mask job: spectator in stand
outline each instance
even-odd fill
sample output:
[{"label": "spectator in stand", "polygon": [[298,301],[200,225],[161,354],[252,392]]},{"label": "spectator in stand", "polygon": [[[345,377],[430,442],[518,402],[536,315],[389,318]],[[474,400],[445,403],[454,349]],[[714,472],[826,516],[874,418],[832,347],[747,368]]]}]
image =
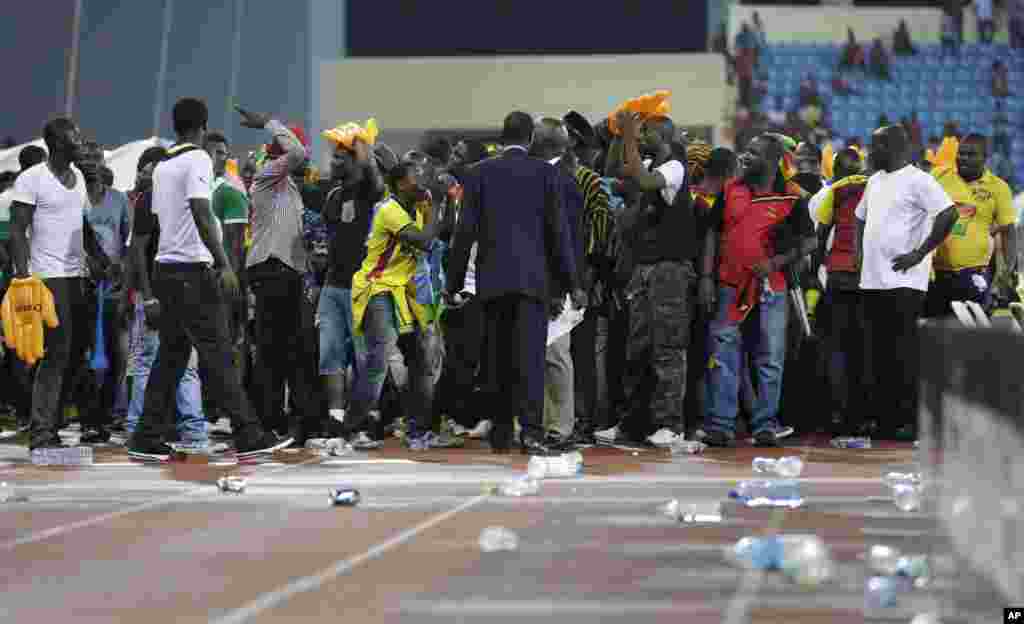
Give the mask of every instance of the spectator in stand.
[{"label": "spectator in stand", "polygon": [[739,83],[739,100],[741,105],[749,109],[753,107],[753,83],[757,59],[756,54],[756,36],[750,28],[749,24],[744,22],[735,40],[736,72]]},{"label": "spectator in stand", "polygon": [[992,278],[988,264],[993,252],[993,236],[998,238],[1010,271],[1015,273],[1017,262],[1017,216],[1012,205],[1012,194],[1006,182],[987,169],[988,141],[984,136],[970,134],[959,144],[955,167],[939,167],[932,174],[949,196],[957,202],[960,214],[949,237],[937,248],[934,259],[935,279],[929,287],[924,316],[939,317],[951,314],[951,301],[972,301],[987,306]]},{"label": "spectator in stand", "polygon": [[816,80],[813,74],[807,74],[801,82],[799,91],[800,105],[803,106],[811,104],[820,104],[820,97],[817,85]]},{"label": "spectator in stand", "polygon": [[982,43],[989,44],[993,42],[995,26],[993,11],[993,0],[974,0],[977,22],[977,33],[978,41]]},{"label": "spectator in stand", "polygon": [[992,95],[997,98],[1005,98],[1011,95],[1009,88],[1009,72],[1005,63],[1000,60],[996,60],[992,66]]},{"label": "spectator in stand", "polygon": [[757,57],[755,62],[759,62],[764,49],[766,48],[768,43],[767,40],[766,31],[758,12],[754,11],[752,18],[753,22],[753,27],[755,46],[757,53]]},{"label": "spectator in stand", "polygon": [[891,80],[890,62],[888,54],[883,45],[881,38],[876,38],[870,51],[870,71],[878,78],[884,80]]},{"label": "spectator in stand", "polygon": [[856,435],[859,431],[860,419],[863,414],[865,360],[864,353],[864,325],[862,304],[859,292],[859,269],[857,259],[855,210],[861,198],[868,179],[861,174],[862,166],[859,154],[850,148],[836,154],[835,173],[831,186],[824,191],[824,197],[816,213],[818,246],[814,267],[825,266],[828,272],[825,300],[820,305],[825,306],[829,313],[825,337],[829,352],[828,375],[831,389],[833,434],[841,435]]},{"label": "spectator in stand", "polygon": [[901,19],[898,27],[894,33],[893,42],[893,54],[904,56],[917,54],[917,50],[912,42],[907,23],[905,19]]},{"label": "spectator in stand", "polygon": [[1024,48],[1024,0],[1008,0],[1009,29],[1010,46],[1017,49]]},{"label": "spectator in stand", "polygon": [[842,50],[839,65],[839,70],[846,70],[859,69],[866,72],[865,55],[863,48],[856,39],[854,32],[852,28],[848,28],[848,37],[847,42]]},{"label": "spectator in stand", "polygon": [[869,155],[876,173],[871,176],[856,210],[859,257],[861,261],[860,287],[863,293],[874,389],[870,411],[880,421],[879,438],[915,440],[916,433],[919,368],[917,341],[918,327],[931,272],[932,251],[947,238],[957,219],[956,205],[935,179],[909,163],[909,138],[900,126],[890,126],[874,131]]},{"label": "spectator in stand", "polygon": [[833,74],[832,83],[832,90],[835,95],[845,96],[848,95],[859,95],[860,93],[843,77],[841,73],[837,72]]}]

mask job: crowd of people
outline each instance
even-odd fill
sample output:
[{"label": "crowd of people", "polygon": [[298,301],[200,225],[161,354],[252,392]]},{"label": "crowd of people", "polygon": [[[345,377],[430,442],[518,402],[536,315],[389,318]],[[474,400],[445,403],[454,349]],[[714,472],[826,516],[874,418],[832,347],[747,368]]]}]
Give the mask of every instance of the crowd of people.
[{"label": "crowd of people", "polygon": [[[915,438],[918,319],[950,315],[952,301],[976,301],[990,308],[1014,296],[1017,266],[1016,221],[1008,186],[985,166],[990,142],[978,134],[960,140],[955,164],[927,172],[912,164],[912,140],[901,124],[879,128],[866,150],[842,149],[826,164],[818,147],[774,133],[758,134],[738,150],[691,141],[665,113],[622,108],[595,125],[576,112],[541,119],[516,110],[505,117],[500,145],[436,137],[401,156],[377,138],[376,122],[349,122],[322,132],[333,148],[329,169],[321,174],[312,164],[306,132],[267,115],[238,108],[241,126],[266,135],[265,148],[236,158],[224,134],[209,130],[204,101],[184,97],[173,108],[174,146],[149,148],[139,159],[136,186],[126,195],[115,190],[100,148],[70,118],[53,118],[43,130],[46,149],[25,147],[13,187],[0,196],[11,214],[0,247],[5,289],[30,275],[41,279],[53,297],[60,325],[45,328],[45,356],[34,367],[7,353],[2,398],[13,406],[33,449],[60,446],[67,405],[77,405],[83,444],[104,444],[122,428],[132,457],[159,461],[174,447],[211,448],[211,434],[228,431],[239,457],[264,454],[317,437],[344,437],[358,448],[373,449],[393,433],[416,452],[461,445],[464,437],[486,438],[495,452],[551,453],[590,444],[667,446],[693,436],[712,446],[736,445],[741,416],[755,445],[774,446],[798,429],[896,439]],[[570,332],[548,336],[572,311],[580,314]]]}]

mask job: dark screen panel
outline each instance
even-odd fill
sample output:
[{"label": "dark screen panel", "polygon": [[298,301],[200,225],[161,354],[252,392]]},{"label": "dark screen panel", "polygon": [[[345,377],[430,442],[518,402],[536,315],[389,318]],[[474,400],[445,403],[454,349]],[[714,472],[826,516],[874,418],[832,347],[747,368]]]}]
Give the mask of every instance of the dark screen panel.
[{"label": "dark screen panel", "polygon": [[612,3],[556,2],[548,0],[492,0],[487,2],[456,0],[442,3],[417,0],[373,0],[347,3],[347,39],[349,55],[355,57],[398,57],[551,54],[589,54],[668,53],[705,51],[707,41],[707,5],[698,1],[651,3],[634,2]]}]

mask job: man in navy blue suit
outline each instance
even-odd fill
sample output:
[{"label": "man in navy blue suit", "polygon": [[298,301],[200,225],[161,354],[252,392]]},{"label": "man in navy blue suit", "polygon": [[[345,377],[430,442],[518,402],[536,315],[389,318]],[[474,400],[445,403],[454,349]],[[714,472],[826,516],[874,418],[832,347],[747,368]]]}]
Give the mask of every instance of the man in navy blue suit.
[{"label": "man in navy blue suit", "polygon": [[450,256],[447,293],[462,293],[471,246],[478,243],[475,267],[477,296],[483,306],[493,374],[503,401],[497,408],[489,441],[496,453],[508,452],[513,438],[513,418],[519,416],[522,432],[520,441],[523,453],[548,454],[543,426],[545,351],[549,316],[555,300],[563,301],[567,293],[572,293],[575,305],[585,306],[585,296],[579,284],[570,229],[564,210],[561,185],[556,168],[545,161],[528,157],[527,149],[533,136],[534,122],[526,112],[512,112],[504,119],[501,154],[480,163],[466,184],[461,215]]}]

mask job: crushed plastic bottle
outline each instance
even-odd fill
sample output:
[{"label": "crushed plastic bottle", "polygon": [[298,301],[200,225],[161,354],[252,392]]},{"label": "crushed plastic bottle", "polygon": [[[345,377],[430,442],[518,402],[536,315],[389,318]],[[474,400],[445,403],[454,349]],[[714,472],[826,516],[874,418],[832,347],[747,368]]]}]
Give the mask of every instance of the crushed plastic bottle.
[{"label": "crushed plastic bottle", "polygon": [[218,487],[222,493],[232,493],[239,494],[244,493],[247,484],[246,480],[240,476],[229,476],[221,477],[217,482]]},{"label": "crushed plastic bottle", "polygon": [[733,565],[750,570],[781,570],[793,581],[801,585],[816,586],[829,581],[833,577],[834,568],[829,551],[821,539],[813,535],[776,535],[764,537],[744,537],[726,551],[726,557]]},{"label": "crushed plastic bottle", "polygon": [[677,522],[686,523],[718,523],[722,521],[722,514],[721,503],[717,501],[709,501],[689,503],[682,503],[674,499],[658,507],[659,513]]},{"label": "crushed plastic bottle", "polygon": [[508,481],[498,486],[497,491],[501,496],[514,497],[533,496],[538,494],[540,489],[540,485],[538,480],[527,475],[522,476]]},{"label": "crushed plastic bottle", "polygon": [[793,456],[788,456],[777,459],[761,457],[755,458],[752,463],[753,472],[773,474],[787,478],[794,478],[799,476],[802,472],[804,466],[803,462],[799,457]]},{"label": "crushed plastic bottle", "polygon": [[872,448],[871,438],[867,437],[836,437],[831,440],[831,444],[834,448],[851,449],[868,449]]},{"label": "crushed plastic bottle", "polygon": [[903,483],[918,485],[922,482],[921,473],[911,473],[889,472],[882,476],[882,478],[885,485],[891,488],[898,484]]},{"label": "crushed plastic bottle", "polygon": [[736,499],[748,507],[774,507],[797,508],[803,505],[804,500],[800,493],[799,485],[797,481],[789,479],[780,479],[778,480],[753,480],[740,482],[729,494],[730,498]]},{"label": "crushed plastic bottle", "polygon": [[670,448],[671,455],[676,456],[676,455],[697,454],[703,453],[707,449],[707,445],[702,442],[694,440],[684,440],[680,439],[672,444]]},{"label": "crushed plastic bottle", "polygon": [[528,476],[533,479],[558,478],[567,478],[579,475],[582,471],[582,455],[578,452],[574,452],[551,457],[537,456],[531,457],[528,464]]},{"label": "crushed plastic bottle", "polygon": [[0,484],[0,503],[10,502],[15,495],[13,486],[9,485],[9,484],[5,482]]},{"label": "crushed plastic bottle", "polygon": [[868,556],[868,564],[871,570],[875,573],[882,576],[892,576],[897,573],[899,557],[902,555],[898,549],[886,545],[876,544],[869,549]]},{"label": "crushed plastic bottle", "polygon": [[346,486],[329,490],[329,501],[332,506],[340,506],[353,507],[359,504],[361,497],[360,492],[356,489]]},{"label": "crushed plastic bottle", "polygon": [[941,624],[940,618],[935,613],[919,613],[912,619],[910,624]]},{"label": "crushed plastic bottle", "polygon": [[918,511],[921,506],[922,498],[921,485],[908,483],[898,483],[892,487],[893,501],[898,508],[905,512]]},{"label": "crushed plastic bottle", "polygon": [[911,584],[907,578],[895,576],[876,576],[868,578],[865,588],[865,609],[893,608],[897,606],[899,601],[899,595],[910,590]]},{"label": "crushed plastic bottle", "polygon": [[517,550],[519,546],[519,540],[517,534],[503,527],[493,526],[484,529],[480,535],[478,541],[481,551],[486,552],[499,552],[506,551],[511,552]]}]

